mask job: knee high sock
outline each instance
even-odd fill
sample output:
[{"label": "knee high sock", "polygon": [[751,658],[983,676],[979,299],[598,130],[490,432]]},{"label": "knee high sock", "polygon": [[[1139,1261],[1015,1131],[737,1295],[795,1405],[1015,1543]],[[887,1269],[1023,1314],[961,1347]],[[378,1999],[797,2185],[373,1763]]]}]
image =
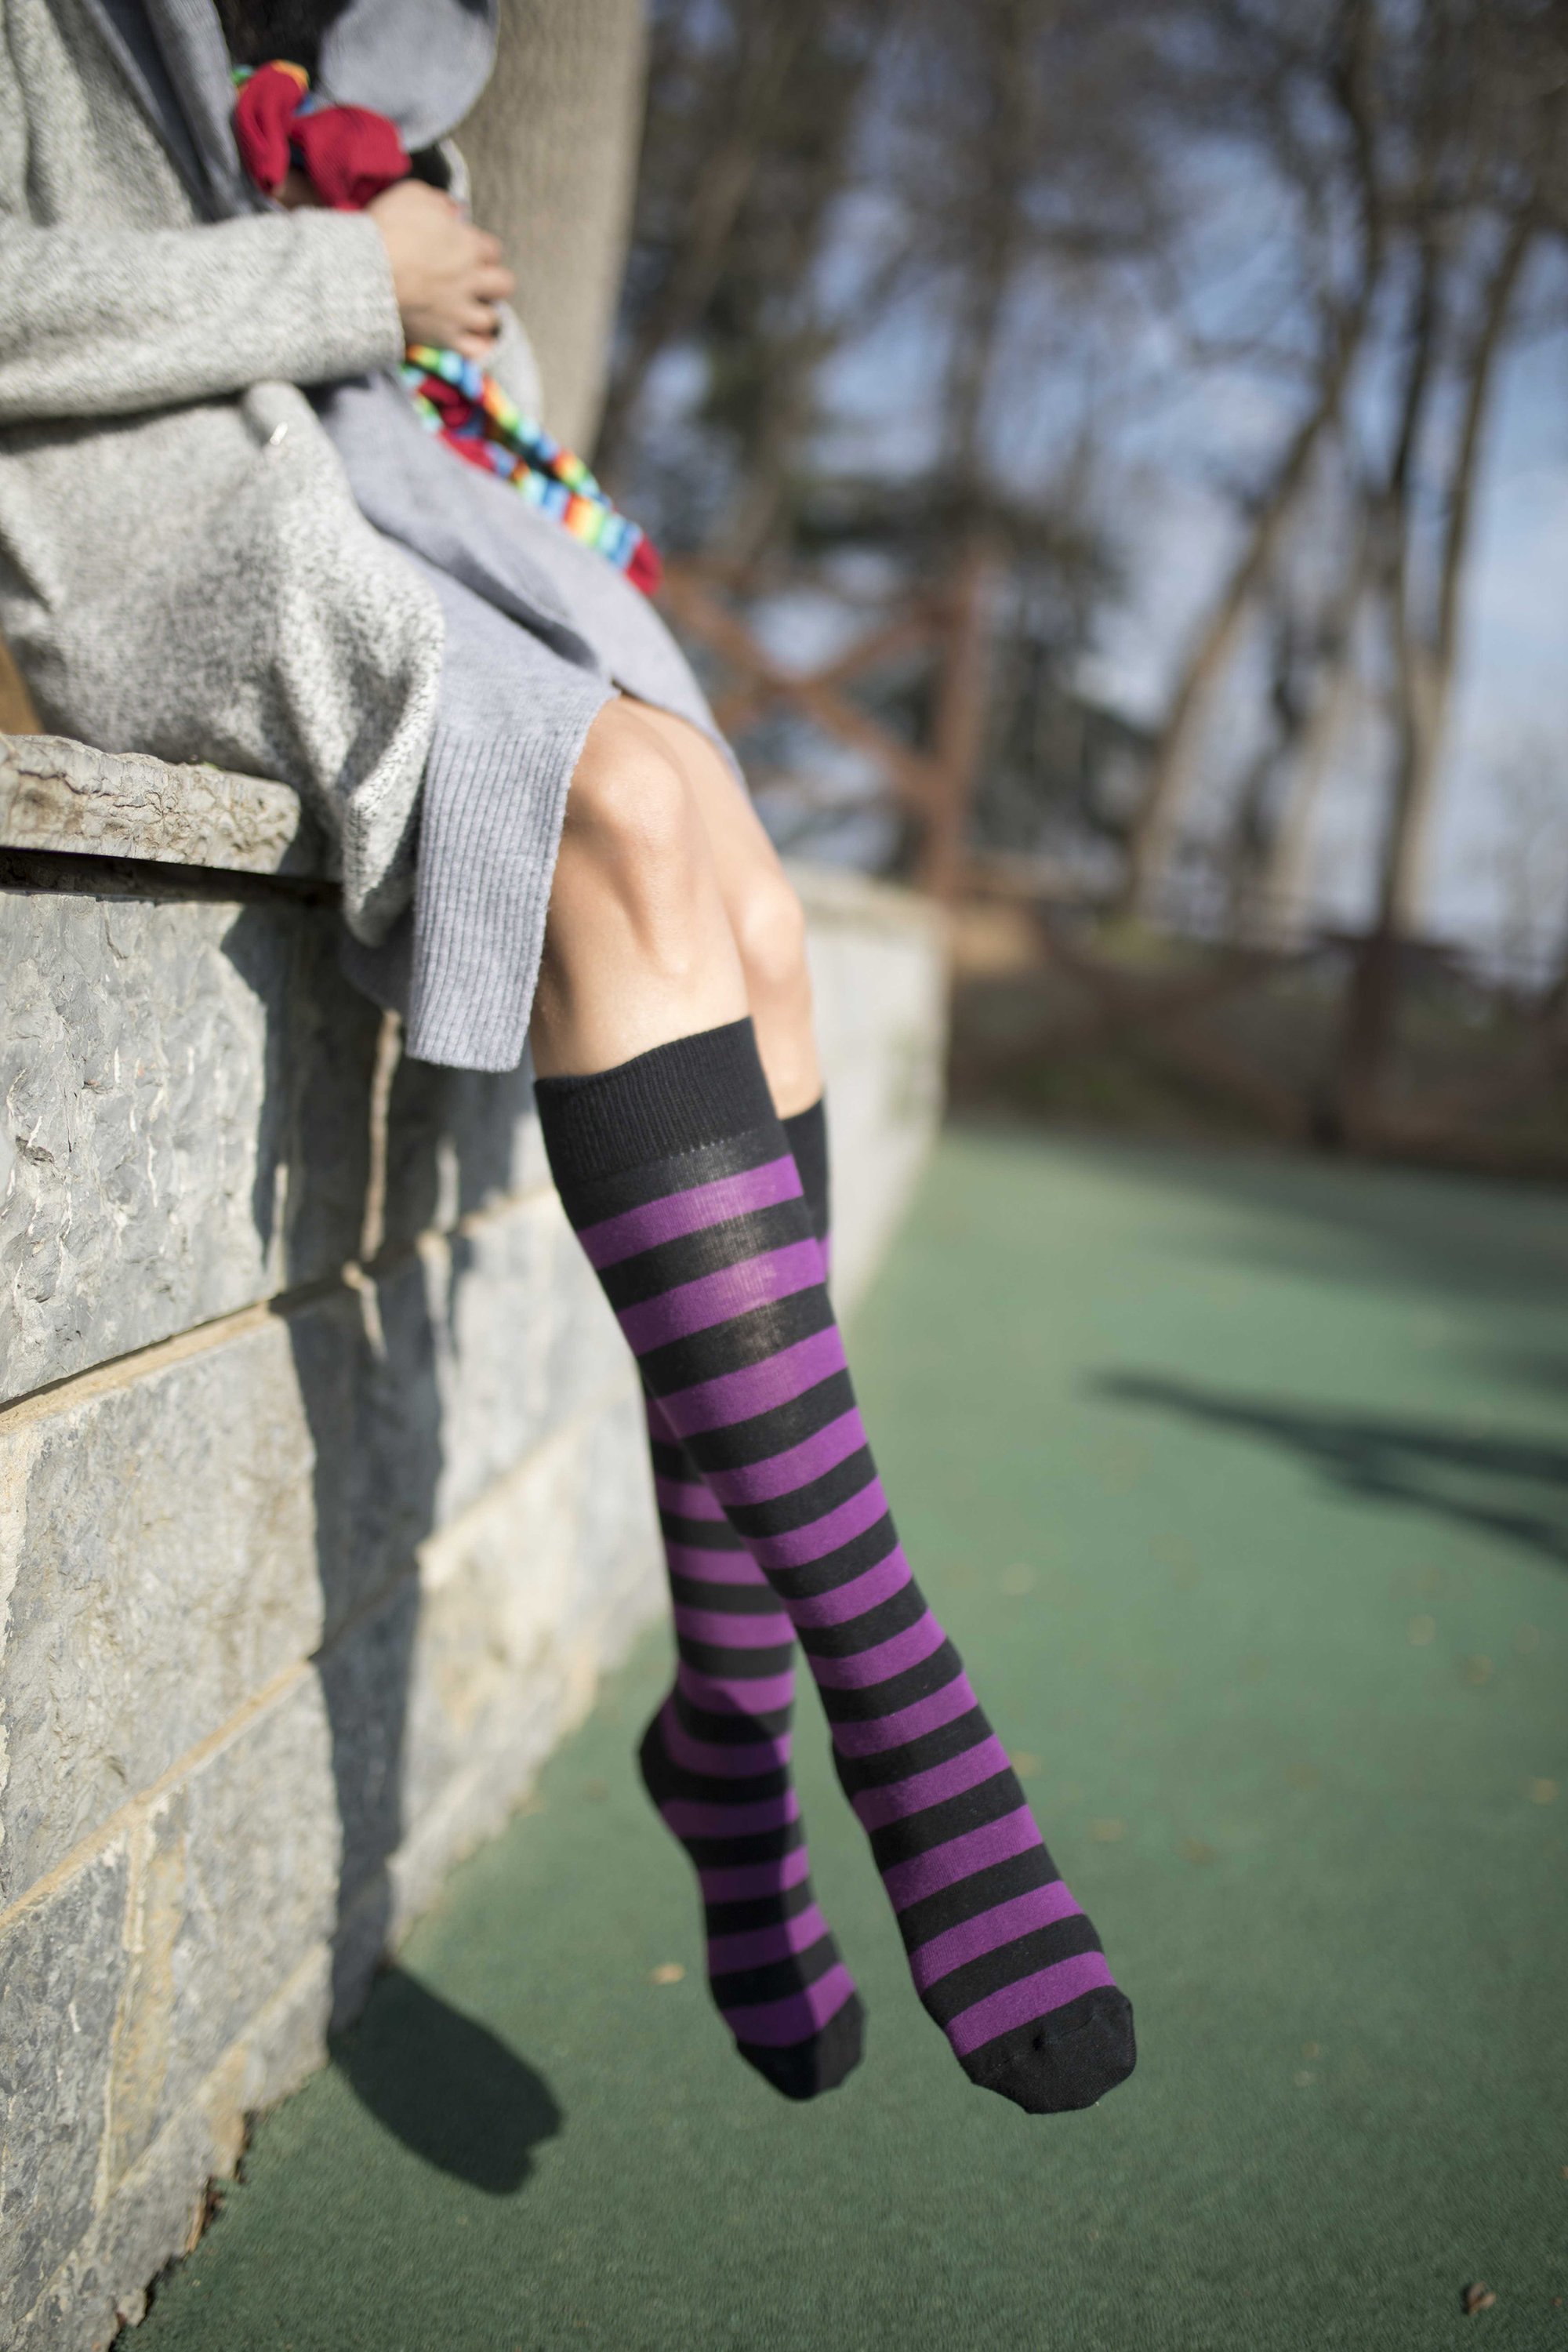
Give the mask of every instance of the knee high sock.
[{"label": "knee high sock", "polygon": [[1094,1931],[1063,1884],[954,1651],[922,1600],[899,1543],[858,1412],[797,1171],[767,1093],[749,1021],[673,1042],[605,1074],[539,1083],[542,1130],[562,1198],[638,1360],[644,1384],[789,1615],[823,1698],[839,1777],[870,1840],[921,1998],[972,2079],[1036,2113],[1088,2105],[1124,2077],[1134,2063],[1131,2006],[1116,1987]]},{"label": "knee high sock", "polygon": [[[839,2084],[860,2057],[863,2032],[861,2005],[812,1892],[803,1829],[789,1772],[795,1681],[794,1633],[790,1621],[655,1400],[648,1397],[647,1422],[679,1658],[677,1681],[645,1732],[638,1760],[651,1799],[696,1867],[703,1895],[710,1989],[744,2057],[783,2095],[802,2100]],[[817,1238],[825,1241],[827,1212],[825,1128],[821,1103],[783,1122]]]}]

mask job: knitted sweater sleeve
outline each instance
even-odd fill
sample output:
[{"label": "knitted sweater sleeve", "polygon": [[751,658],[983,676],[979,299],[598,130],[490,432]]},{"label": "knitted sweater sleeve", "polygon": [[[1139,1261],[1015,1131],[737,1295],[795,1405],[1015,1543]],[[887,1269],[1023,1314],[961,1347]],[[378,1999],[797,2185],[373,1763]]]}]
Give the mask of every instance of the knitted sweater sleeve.
[{"label": "knitted sweater sleeve", "polygon": [[268,380],[311,385],[358,374],[401,358],[403,337],[387,255],[376,226],[364,215],[302,209],[188,227],[141,230],[47,226],[0,213],[0,425],[129,413],[229,395]]}]

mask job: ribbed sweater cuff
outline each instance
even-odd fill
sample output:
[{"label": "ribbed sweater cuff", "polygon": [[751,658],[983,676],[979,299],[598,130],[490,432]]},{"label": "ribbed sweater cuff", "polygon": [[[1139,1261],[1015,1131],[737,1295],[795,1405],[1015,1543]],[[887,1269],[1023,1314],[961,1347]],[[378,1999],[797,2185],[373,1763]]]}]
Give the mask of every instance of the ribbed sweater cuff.
[{"label": "ribbed sweater cuff", "polygon": [[544,1141],[557,1185],[563,1190],[679,1155],[777,1123],[749,1018],[670,1042],[604,1073],[540,1078],[535,1089]]}]

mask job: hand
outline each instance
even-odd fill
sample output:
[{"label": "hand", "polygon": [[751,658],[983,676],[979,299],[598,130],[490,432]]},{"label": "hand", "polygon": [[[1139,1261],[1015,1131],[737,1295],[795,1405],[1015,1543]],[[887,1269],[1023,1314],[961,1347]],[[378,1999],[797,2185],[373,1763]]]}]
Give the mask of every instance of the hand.
[{"label": "hand", "polygon": [[381,233],[390,260],[395,294],[407,341],[451,348],[476,361],[487,357],[500,327],[494,305],[510,293],[516,281],[503,263],[498,240],[470,225],[452,199],[423,181],[405,180],[387,190],[365,208]]}]

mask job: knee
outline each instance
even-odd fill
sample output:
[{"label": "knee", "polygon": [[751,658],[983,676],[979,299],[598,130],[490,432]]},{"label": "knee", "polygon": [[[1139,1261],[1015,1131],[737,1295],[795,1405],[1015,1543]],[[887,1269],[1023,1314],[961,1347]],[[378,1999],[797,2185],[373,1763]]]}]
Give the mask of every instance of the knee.
[{"label": "knee", "polygon": [[763,871],[749,882],[735,910],[734,928],[750,994],[755,997],[778,997],[797,993],[807,989],[805,916],[799,898],[781,870]]},{"label": "knee", "polygon": [[603,709],[589,732],[568,793],[562,845],[563,863],[589,872],[619,898],[637,906],[647,900],[665,902],[692,884],[706,845],[700,815],[687,781],[656,736],[619,702]]}]

